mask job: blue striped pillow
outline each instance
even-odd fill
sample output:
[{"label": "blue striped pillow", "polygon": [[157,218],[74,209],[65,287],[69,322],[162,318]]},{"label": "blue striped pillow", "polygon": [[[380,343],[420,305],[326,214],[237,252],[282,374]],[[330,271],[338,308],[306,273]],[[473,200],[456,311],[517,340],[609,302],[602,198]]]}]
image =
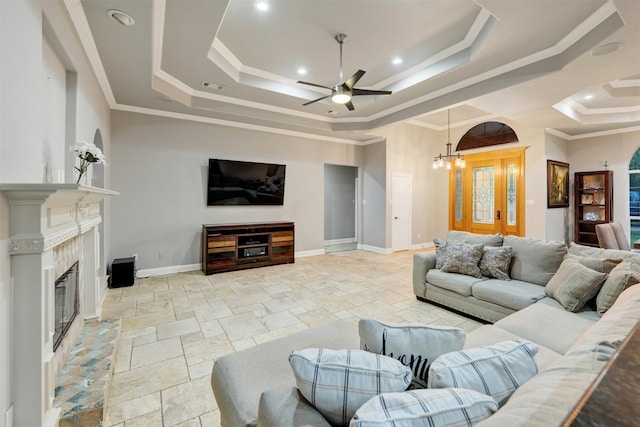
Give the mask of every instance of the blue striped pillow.
[{"label": "blue striped pillow", "polygon": [[440,389],[420,389],[397,393],[385,393],[372,398],[359,408],[348,427],[394,426],[470,427],[492,415],[498,408],[497,402],[491,397],[472,390],[448,388]]},{"label": "blue striped pillow", "polygon": [[334,425],[346,426],[359,407],[371,398],[381,393],[405,391],[411,382],[412,376],[411,370],[395,359],[361,350],[334,350],[311,348],[291,353],[289,359],[299,391],[318,411]]},{"label": "blue striped pillow", "polygon": [[452,387],[470,389],[491,396],[501,405],[505,402],[518,387],[537,374],[537,367],[534,357],[538,350],[537,344],[524,340],[514,340],[503,342],[490,346],[451,352],[438,357],[431,365],[428,378],[428,388],[443,388]]}]

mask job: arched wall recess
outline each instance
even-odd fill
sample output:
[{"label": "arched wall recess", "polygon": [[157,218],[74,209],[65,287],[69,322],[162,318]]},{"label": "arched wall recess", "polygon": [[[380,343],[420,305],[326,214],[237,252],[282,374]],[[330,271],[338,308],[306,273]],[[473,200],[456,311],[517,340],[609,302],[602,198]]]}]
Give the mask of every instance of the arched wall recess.
[{"label": "arched wall recess", "polygon": [[519,140],[514,130],[509,126],[500,122],[491,121],[478,124],[464,134],[456,146],[456,151],[461,151],[503,144],[518,142]]}]

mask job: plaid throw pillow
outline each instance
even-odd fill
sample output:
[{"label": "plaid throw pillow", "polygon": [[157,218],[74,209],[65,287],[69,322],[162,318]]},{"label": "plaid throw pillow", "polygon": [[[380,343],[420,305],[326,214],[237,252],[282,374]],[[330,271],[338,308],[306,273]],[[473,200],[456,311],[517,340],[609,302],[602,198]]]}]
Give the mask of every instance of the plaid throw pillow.
[{"label": "plaid throw pillow", "polygon": [[515,340],[503,342],[490,346],[452,352],[439,357],[431,365],[429,376],[429,388],[439,388],[456,387],[474,390],[492,397],[501,405],[505,402],[514,391],[521,385],[537,374],[537,367],[534,357],[538,350],[538,346],[534,343],[524,340]]},{"label": "plaid throw pillow", "polygon": [[472,390],[449,388],[442,389],[429,389],[413,390],[401,393],[386,393],[375,397],[366,402],[356,413],[350,424],[350,427],[388,426],[428,426],[449,427],[472,426],[492,415],[498,408],[497,402],[491,397]]},{"label": "plaid throw pillow", "polygon": [[395,359],[361,350],[334,350],[311,348],[291,353],[289,359],[300,393],[326,418],[334,425],[346,426],[359,407],[372,397],[381,393],[404,391],[411,382],[411,370]]}]

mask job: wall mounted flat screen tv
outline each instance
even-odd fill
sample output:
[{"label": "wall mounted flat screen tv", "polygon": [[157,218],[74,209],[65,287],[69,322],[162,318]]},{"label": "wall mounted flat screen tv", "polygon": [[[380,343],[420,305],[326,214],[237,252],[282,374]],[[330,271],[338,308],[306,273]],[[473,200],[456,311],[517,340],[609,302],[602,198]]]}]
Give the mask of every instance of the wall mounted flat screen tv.
[{"label": "wall mounted flat screen tv", "polygon": [[209,159],[207,202],[207,206],[226,205],[283,205],[285,180],[285,173],[286,165],[215,159]]}]

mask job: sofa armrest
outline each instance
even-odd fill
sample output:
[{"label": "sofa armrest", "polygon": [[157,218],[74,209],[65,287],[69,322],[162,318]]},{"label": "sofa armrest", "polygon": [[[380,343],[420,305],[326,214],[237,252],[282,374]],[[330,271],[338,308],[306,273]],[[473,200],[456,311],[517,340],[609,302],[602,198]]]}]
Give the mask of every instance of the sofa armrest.
[{"label": "sofa armrest", "polygon": [[429,252],[423,252],[414,254],[413,259],[413,283],[414,293],[421,298],[426,296],[426,275],[428,270],[435,268],[436,258],[436,254],[434,250]]},{"label": "sofa armrest", "polygon": [[292,427],[301,426],[330,427],[330,423],[301,395],[296,387],[287,387],[265,391],[261,396],[259,406],[257,427]]}]

